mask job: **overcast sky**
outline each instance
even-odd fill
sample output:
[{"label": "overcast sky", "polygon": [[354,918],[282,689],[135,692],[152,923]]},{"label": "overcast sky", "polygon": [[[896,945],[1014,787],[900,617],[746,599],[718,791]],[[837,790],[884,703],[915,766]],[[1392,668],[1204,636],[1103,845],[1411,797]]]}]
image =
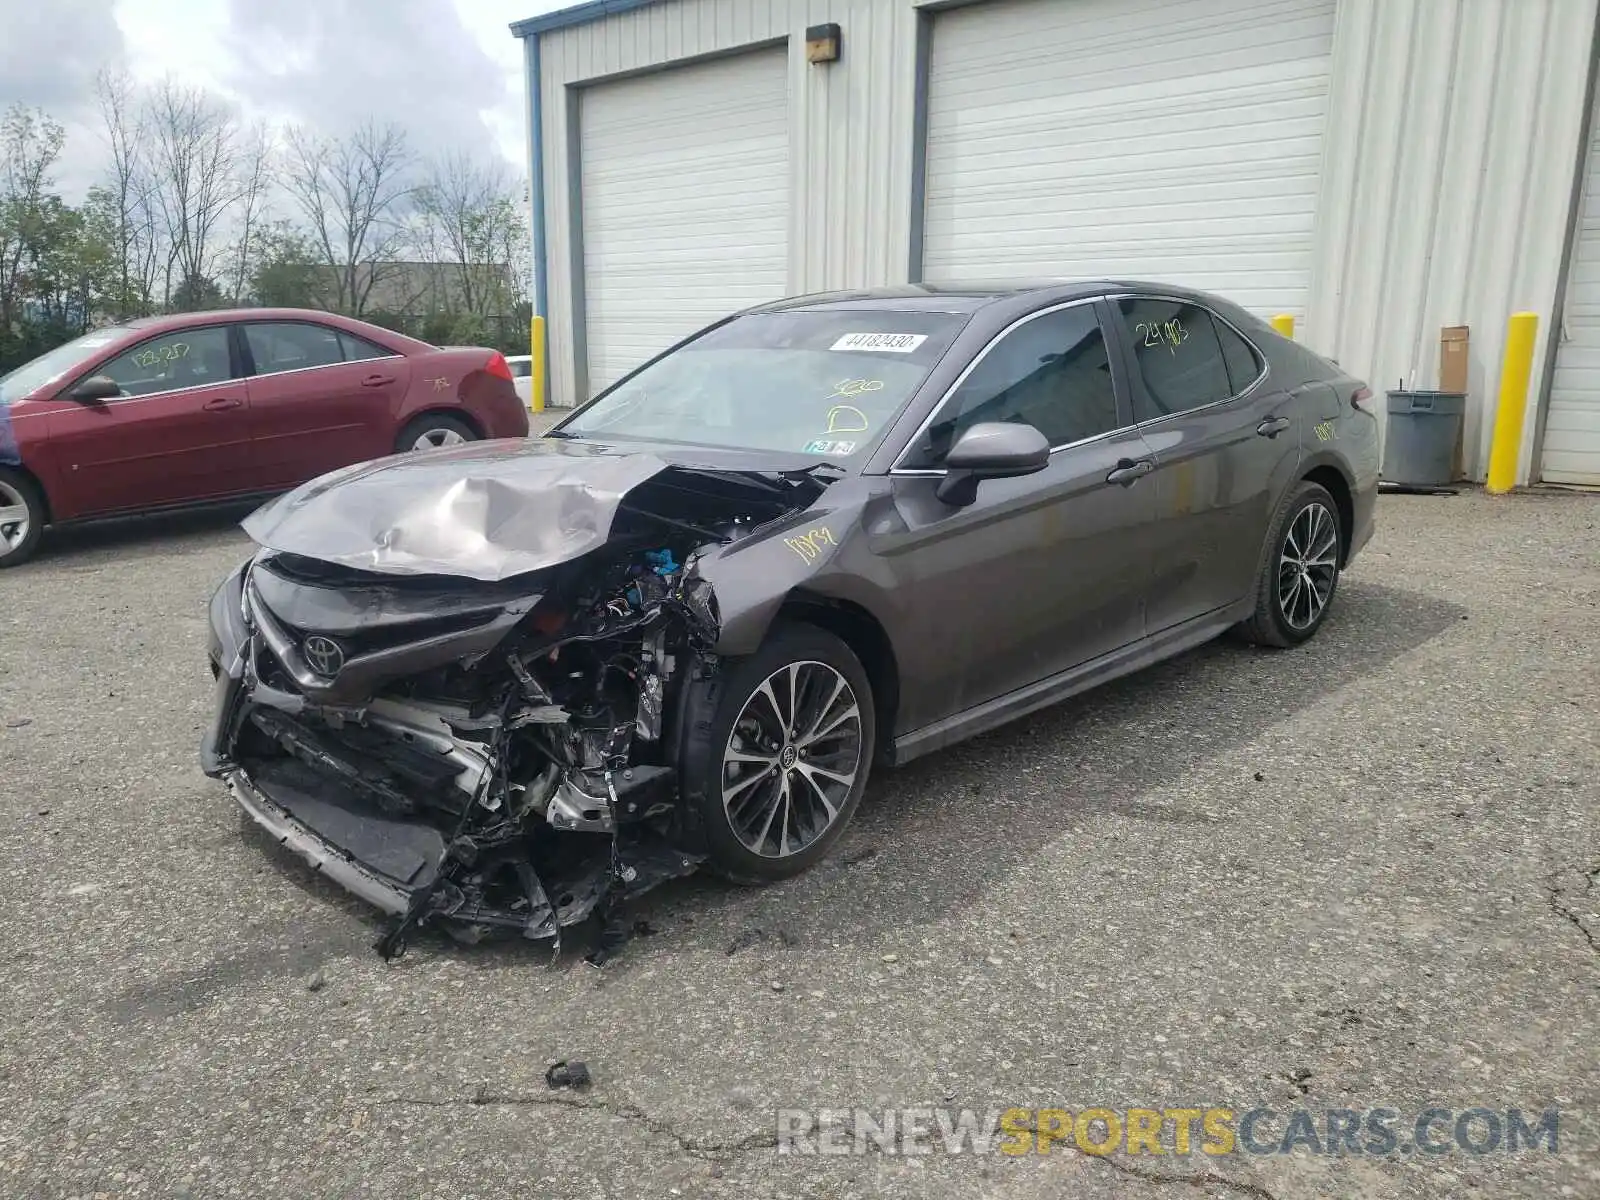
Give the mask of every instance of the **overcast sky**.
[{"label": "overcast sky", "polygon": [[573,0],[18,0],[8,8],[0,43],[0,109],[16,101],[44,106],[68,125],[71,142],[61,181],[64,190],[77,191],[91,181],[101,153],[91,81],[99,66],[120,62],[144,80],[172,74],[184,82],[208,86],[234,99],[248,116],[304,122],[336,133],[370,115],[400,123],[421,154],[452,147],[497,149],[520,169],[525,165],[521,45],[507,29],[511,21],[567,6]]}]

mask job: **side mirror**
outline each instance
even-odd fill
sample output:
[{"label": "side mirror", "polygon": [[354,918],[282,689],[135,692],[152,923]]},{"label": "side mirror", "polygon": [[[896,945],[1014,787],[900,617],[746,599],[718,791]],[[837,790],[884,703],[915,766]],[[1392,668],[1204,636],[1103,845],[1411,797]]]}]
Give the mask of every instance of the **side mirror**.
[{"label": "side mirror", "polygon": [[935,492],[939,500],[954,507],[964,507],[975,502],[978,483],[983,479],[1025,476],[1042,470],[1049,462],[1050,446],[1044,434],[1031,425],[1011,422],[987,422],[973,425],[962,433],[943,460],[947,473]]},{"label": "side mirror", "polygon": [[77,402],[87,404],[96,404],[121,396],[122,391],[119,385],[109,377],[101,375],[88,378],[81,382],[67,394],[69,398]]}]

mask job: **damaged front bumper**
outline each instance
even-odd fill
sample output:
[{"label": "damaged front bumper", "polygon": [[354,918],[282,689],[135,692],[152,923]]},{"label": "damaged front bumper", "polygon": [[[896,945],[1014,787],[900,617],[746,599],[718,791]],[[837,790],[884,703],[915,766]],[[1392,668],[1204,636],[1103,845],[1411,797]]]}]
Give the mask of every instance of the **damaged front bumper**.
[{"label": "damaged front bumper", "polygon": [[[211,600],[209,656],[216,689],[212,721],[201,742],[202,769],[225,783],[238,805],[265,834],[333,882],[396,920],[379,947],[388,958],[403,952],[405,931],[431,921],[444,922],[454,937],[475,942],[497,932],[559,942],[562,930],[697,868],[703,857],[680,848],[670,836],[673,770],[661,764],[622,764],[598,776],[545,764],[521,790],[543,789],[543,804],[520,825],[498,820],[510,794],[487,801],[487,788],[497,770],[489,743],[455,739],[445,728],[396,717],[394,705],[365,690],[405,672],[426,671],[444,662],[481,659],[532,606],[512,601],[480,625],[455,634],[406,639],[350,660],[336,678],[319,678],[295,644],[300,634],[267,608],[246,564],[229,577]],[[406,803],[403,784],[431,779],[440,787],[458,786],[463,819],[394,811]],[[336,744],[339,726],[392,738],[376,755]]]},{"label": "damaged front bumper", "polygon": [[662,845],[645,843],[622,846],[614,862],[609,856],[592,856],[573,871],[541,877],[536,895],[524,909],[500,909],[469,899],[457,885],[441,887],[452,868],[443,840],[433,828],[390,821],[315,797],[292,779],[268,771],[259,780],[237,766],[221,775],[235,801],[267,836],[302,859],[310,868],[384,913],[413,925],[444,918],[461,928],[511,931],[531,940],[559,939],[561,929],[585,921],[604,903],[640,895],[663,882],[694,872],[701,858]]},{"label": "damaged front bumper", "polygon": [[338,846],[324,839],[257,788],[246,771],[235,767],[222,775],[232,796],[248,816],[273,840],[298,855],[317,872],[387,914],[401,917],[412,908],[415,891],[366,868]]},{"label": "damaged front bumper", "polygon": [[560,930],[697,867],[704,838],[679,793],[679,745],[714,690],[722,628],[717,598],[698,568],[707,552],[810,507],[831,482],[811,469],[791,474],[668,465],[652,457],[553,444],[400,457],[325,478],[261,510],[245,524],[262,549],[224,581],[210,602],[210,656],[217,692],[200,759],[267,835],[396,921],[379,949],[397,954],[407,928],[435,919],[466,941],[498,932],[559,940]]}]

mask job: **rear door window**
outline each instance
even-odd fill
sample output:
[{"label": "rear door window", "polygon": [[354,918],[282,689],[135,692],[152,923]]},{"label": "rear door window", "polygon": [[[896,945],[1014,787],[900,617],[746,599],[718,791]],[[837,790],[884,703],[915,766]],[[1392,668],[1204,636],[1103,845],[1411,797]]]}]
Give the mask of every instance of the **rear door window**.
[{"label": "rear door window", "polygon": [[1224,321],[1213,318],[1213,322],[1221,347],[1234,395],[1242,394],[1260,377],[1265,368],[1260,356],[1248,342]]},{"label": "rear door window", "polygon": [[277,322],[273,323],[251,323],[243,327],[257,376],[261,375],[333,365],[345,361],[340,332],[329,327],[311,323]]},{"label": "rear door window", "polygon": [[1235,394],[1216,327],[1208,310],[1192,303],[1153,297],[1132,297],[1115,301],[1131,345],[1142,388],[1135,388],[1134,409],[1138,422],[1155,420],[1225,401]]},{"label": "rear door window", "polygon": [[395,356],[395,352],[342,330],[336,333],[345,362],[365,361],[373,359]]}]

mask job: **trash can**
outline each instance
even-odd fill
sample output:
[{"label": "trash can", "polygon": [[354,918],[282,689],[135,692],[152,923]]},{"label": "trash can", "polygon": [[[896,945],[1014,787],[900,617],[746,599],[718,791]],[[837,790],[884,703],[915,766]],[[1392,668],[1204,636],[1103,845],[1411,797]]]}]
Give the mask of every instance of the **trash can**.
[{"label": "trash can", "polygon": [[1382,458],[1381,477],[1384,481],[1404,486],[1444,486],[1453,481],[1455,454],[1464,418],[1465,395],[1461,393],[1397,390],[1387,392],[1387,426]]}]

